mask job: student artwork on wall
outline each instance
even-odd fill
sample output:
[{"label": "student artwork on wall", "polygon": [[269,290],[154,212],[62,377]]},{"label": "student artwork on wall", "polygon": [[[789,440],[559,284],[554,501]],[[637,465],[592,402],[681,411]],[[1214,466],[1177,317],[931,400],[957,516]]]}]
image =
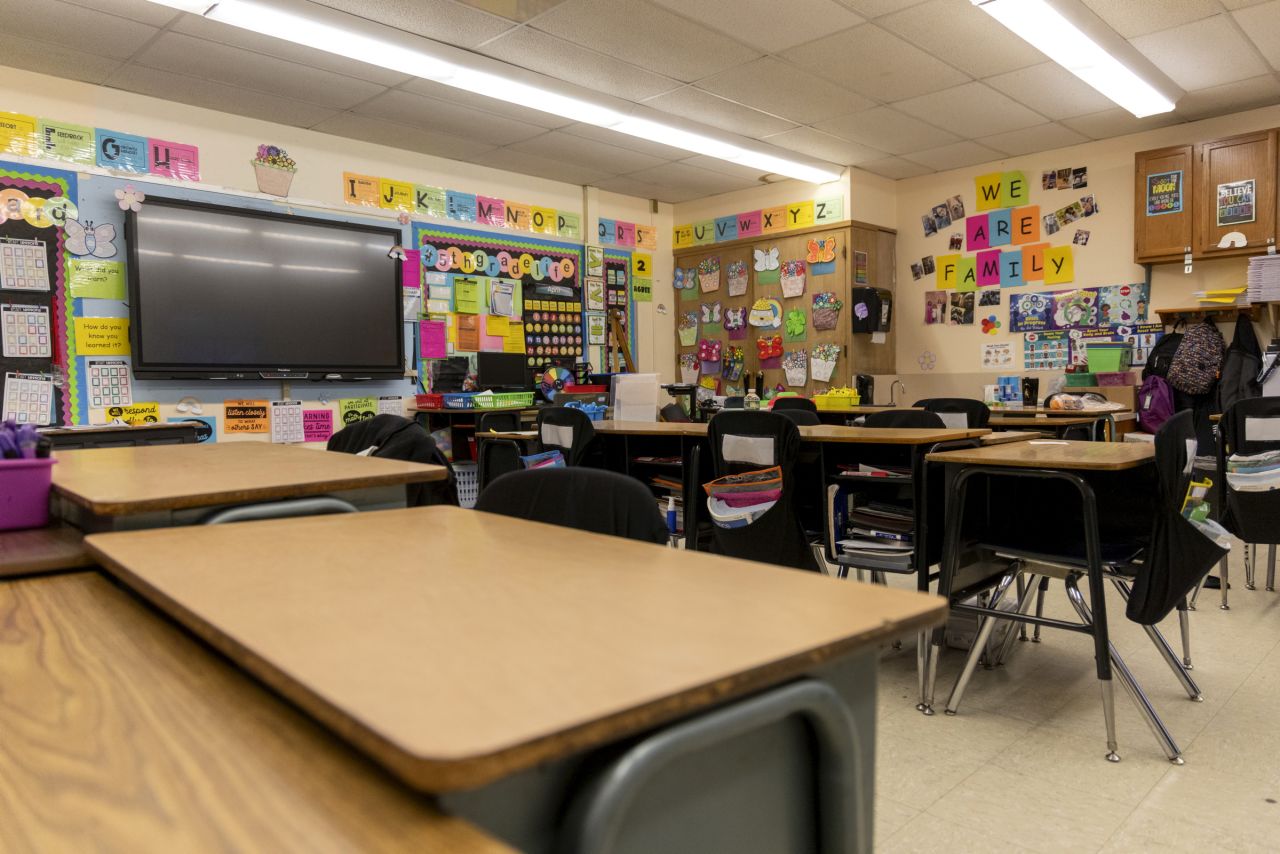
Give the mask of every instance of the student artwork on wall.
[{"label": "student artwork on wall", "polygon": [[807,244],[807,252],[805,260],[809,275],[816,276],[829,275],[835,273],[835,261],[837,241],[835,236],[825,237],[826,238],[808,239]]}]

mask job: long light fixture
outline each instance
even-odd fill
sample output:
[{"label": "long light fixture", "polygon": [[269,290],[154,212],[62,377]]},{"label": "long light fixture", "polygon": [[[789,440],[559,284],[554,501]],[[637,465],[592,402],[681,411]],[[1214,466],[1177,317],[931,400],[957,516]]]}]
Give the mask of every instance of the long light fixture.
[{"label": "long light fixture", "polygon": [[1182,91],[1151,63],[1095,15],[1073,0],[970,0],[974,4],[1064,68],[1109,99],[1139,118],[1172,111]]},{"label": "long light fixture", "polygon": [[798,157],[782,149],[757,145],[743,138],[732,140],[660,119],[660,113],[621,100],[611,104],[563,91],[570,88],[556,81],[355,17],[291,0],[219,0],[149,0],[154,3],[198,15],[219,22],[488,97],[688,151],[812,183],[827,183],[840,179],[841,169],[824,161]]}]

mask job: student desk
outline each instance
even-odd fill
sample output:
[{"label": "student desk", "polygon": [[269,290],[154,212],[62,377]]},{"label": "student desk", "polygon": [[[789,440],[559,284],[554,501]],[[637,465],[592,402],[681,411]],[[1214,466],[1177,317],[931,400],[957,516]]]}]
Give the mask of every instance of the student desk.
[{"label": "student desk", "polygon": [[1102,413],[1095,415],[1076,413],[1062,413],[1054,416],[1044,413],[1011,414],[1005,411],[993,412],[988,425],[994,430],[1035,428],[1060,437],[1069,429],[1087,425],[1095,436],[1098,423],[1110,423],[1113,413]]},{"label": "student desk", "polygon": [[0,845],[6,851],[212,852],[349,850],[489,854],[512,854],[511,849],[403,787],[343,743],[96,572],[0,582],[0,621],[6,626],[0,665],[0,726],[5,746],[0,752]]},{"label": "student desk", "polygon": [[518,415],[522,424],[527,420],[527,416],[537,412],[538,406],[529,406],[483,409],[462,409],[418,407],[411,404],[406,409],[429,433],[435,429],[448,428],[455,459],[462,460],[467,458],[464,450],[467,446],[467,439],[475,435],[479,418],[488,413],[514,413]]},{"label": "student desk", "polygon": [[[941,601],[913,593],[837,582],[826,577],[451,507],[426,507],[381,512],[282,519],[249,524],[98,534],[85,539],[93,555],[117,578],[416,790],[438,794],[445,810],[477,822],[526,852],[551,852],[575,836],[583,851],[610,850],[598,835],[602,827],[625,835],[627,850],[792,851],[820,825],[828,851],[870,851],[877,645],[896,635],[932,626],[944,615]],[[745,819],[742,797],[765,795],[760,821]],[[775,813],[797,791],[800,813]],[[515,543],[546,544],[507,559]],[[817,760],[832,788],[811,776]],[[698,844],[713,828],[722,844]]]},{"label": "student desk", "polygon": [[173,422],[131,425],[109,425],[82,427],[59,427],[41,428],[40,434],[50,439],[53,449],[62,450],[173,444],[193,444],[197,442],[196,426],[190,423]]},{"label": "student desk", "polygon": [[1022,431],[1007,430],[998,432],[993,432],[980,438],[983,446],[998,445],[1044,438],[1049,434],[1037,431]]},{"label": "student desk", "polygon": [[85,531],[195,524],[218,508],[321,496],[336,498],[363,510],[405,506],[405,485],[447,478],[444,467],[332,452],[321,452],[265,442],[228,443],[115,448],[54,452],[57,463],[53,468],[53,515]]},{"label": "student desk", "polygon": [[[1085,526],[1096,530],[1102,512],[1100,497],[1117,506],[1126,503],[1125,486],[1138,491],[1147,480],[1133,476],[1137,470],[1145,467],[1154,476],[1154,446],[1147,444],[1050,440],[1015,443],[931,453],[927,461],[945,466],[948,501],[938,594],[949,601],[964,547],[961,529],[966,509],[962,500],[957,500],[971,478],[981,475],[1002,481],[1000,491],[1008,501],[1026,507],[1036,506],[1035,494],[1055,484],[1060,490],[1039,505],[1051,512],[1043,522],[1046,534],[1052,526],[1063,523],[1071,530],[1083,516]],[[919,708],[926,714],[932,714],[937,659],[941,652],[942,634],[936,631],[926,657],[926,691]],[[1104,590],[1100,573],[1090,572],[1090,596],[1096,621],[1104,626],[1106,617]],[[1010,495],[1014,483],[1027,483],[1032,491]],[[1018,523],[1009,519],[1004,527],[1016,527]],[[1149,506],[1149,502],[1136,501],[1136,505]],[[1099,654],[1105,659],[1108,654],[1104,648]],[[1001,511],[986,509],[992,515]]]},{"label": "student desk", "polygon": [[62,571],[90,566],[92,562],[83,545],[83,532],[67,525],[56,523],[44,528],[0,532],[0,579],[18,576]]}]

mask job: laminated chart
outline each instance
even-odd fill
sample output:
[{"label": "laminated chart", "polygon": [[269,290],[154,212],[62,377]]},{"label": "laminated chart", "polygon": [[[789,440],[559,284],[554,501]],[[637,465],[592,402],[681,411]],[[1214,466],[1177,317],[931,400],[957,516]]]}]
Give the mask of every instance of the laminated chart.
[{"label": "laminated chart", "polygon": [[48,359],[52,357],[52,350],[50,326],[50,316],[48,307],[31,305],[6,305],[0,306],[0,334],[3,338],[3,356],[9,358],[39,358]]}]

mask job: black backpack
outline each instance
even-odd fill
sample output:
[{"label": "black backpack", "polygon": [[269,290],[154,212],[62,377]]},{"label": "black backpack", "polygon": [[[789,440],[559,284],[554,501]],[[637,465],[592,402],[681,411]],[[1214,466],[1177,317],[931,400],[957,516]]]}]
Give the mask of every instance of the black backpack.
[{"label": "black backpack", "polygon": [[1240,400],[1261,396],[1262,392],[1259,377],[1262,367],[1262,352],[1249,316],[1243,314],[1238,317],[1232,343],[1227,350],[1223,363],[1218,389],[1217,412],[1225,412],[1235,403]]},{"label": "black backpack", "polygon": [[1175,325],[1175,330],[1162,336],[1149,353],[1142,374],[1144,380],[1152,376],[1167,378],[1174,357],[1183,339],[1183,334],[1177,331]]},{"label": "black backpack", "polygon": [[1201,395],[1212,391],[1222,368],[1226,345],[1222,335],[1214,323],[1204,319],[1190,328],[1184,336],[1175,353],[1166,378],[1173,388],[1188,394]]}]

